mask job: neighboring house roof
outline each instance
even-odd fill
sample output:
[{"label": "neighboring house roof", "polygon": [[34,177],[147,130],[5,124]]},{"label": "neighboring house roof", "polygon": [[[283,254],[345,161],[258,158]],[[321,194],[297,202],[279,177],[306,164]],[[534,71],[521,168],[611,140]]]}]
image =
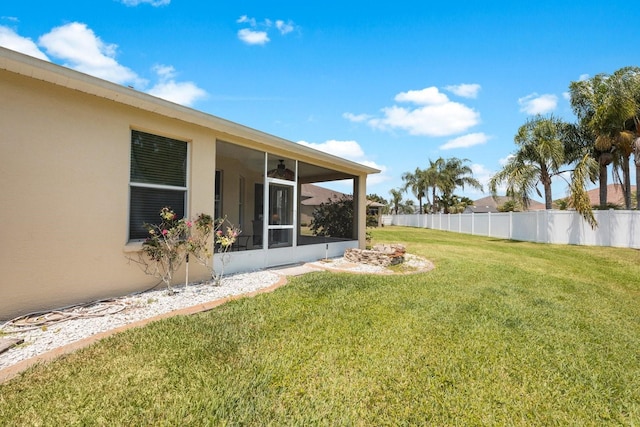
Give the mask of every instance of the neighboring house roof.
[{"label": "neighboring house roof", "polygon": [[368,200],[367,201],[367,206],[372,207],[382,207],[387,206],[384,204],[376,201]]},{"label": "neighboring house roof", "polygon": [[307,206],[317,206],[328,201],[329,200],[336,201],[347,195],[344,193],[322,187],[312,184],[301,184],[301,204]]},{"label": "neighboring house roof", "polygon": [[[351,198],[352,196],[338,191],[329,189],[313,184],[301,184],[301,204],[307,206],[319,206],[320,204],[328,202],[329,200],[334,201],[339,200],[344,197],[348,197]],[[367,200],[367,206],[372,207],[382,207],[386,205],[375,201]]]},{"label": "neighboring house roof", "polygon": [[[498,207],[503,205],[512,199],[510,197],[502,196],[496,196],[495,198],[491,196],[489,196],[475,200],[473,205],[466,208],[465,213],[495,213],[499,212]],[[528,208],[529,211],[536,210],[541,210],[545,209],[545,204],[532,200]]]},{"label": "neighboring house roof", "polygon": [[[619,184],[609,184],[607,187],[607,203],[612,205],[616,205],[621,207],[625,206],[624,196],[622,188]],[[596,206],[600,205],[599,192],[599,188],[595,188],[587,192],[590,202],[591,206]],[[631,191],[634,195],[636,191],[636,186],[631,186]]]},{"label": "neighboring house roof", "polygon": [[[0,46],[0,68],[15,73],[85,93],[167,117],[202,126],[222,133],[231,135],[241,140],[254,141],[265,145],[265,151],[280,151],[294,154],[301,160],[330,167],[343,173],[355,175],[380,173],[380,170],[354,162],[275,136],[190,108],[120,85],[109,82],[83,73],[4,48]],[[330,179],[341,179],[347,176],[334,176]],[[253,147],[257,144],[246,144]]]}]

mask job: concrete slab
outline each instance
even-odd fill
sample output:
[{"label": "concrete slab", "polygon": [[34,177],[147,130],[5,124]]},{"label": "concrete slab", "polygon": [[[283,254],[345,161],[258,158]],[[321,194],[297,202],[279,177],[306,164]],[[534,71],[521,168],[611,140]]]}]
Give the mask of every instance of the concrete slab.
[{"label": "concrete slab", "polygon": [[274,268],[269,270],[284,276],[297,276],[316,271],[322,271],[322,269],[311,266],[307,264],[301,264],[303,265],[298,265],[279,267]]}]

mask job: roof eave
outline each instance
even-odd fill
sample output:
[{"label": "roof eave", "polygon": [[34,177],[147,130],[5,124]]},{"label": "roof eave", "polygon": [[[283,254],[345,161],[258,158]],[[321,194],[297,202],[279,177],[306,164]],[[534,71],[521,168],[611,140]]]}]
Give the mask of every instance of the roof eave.
[{"label": "roof eave", "polygon": [[0,68],[12,72],[85,93],[96,96],[157,114],[208,128],[237,137],[256,141],[270,145],[278,149],[305,157],[312,157],[356,175],[361,174],[379,174],[380,170],[355,162],[350,161],[243,125],[187,107],[120,85],[86,74],[4,48],[0,46]]}]

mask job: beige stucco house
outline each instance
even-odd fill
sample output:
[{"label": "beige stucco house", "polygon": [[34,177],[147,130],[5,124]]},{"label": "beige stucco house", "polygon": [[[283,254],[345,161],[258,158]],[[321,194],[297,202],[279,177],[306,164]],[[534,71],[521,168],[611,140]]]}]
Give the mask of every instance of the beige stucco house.
[{"label": "beige stucco house", "polygon": [[[242,236],[224,269],[228,274],[323,258],[327,252],[326,239],[320,243],[300,233],[300,188],[303,183],[320,183],[335,180],[352,180],[356,206],[355,231],[351,239],[336,239],[328,243],[328,256],[340,256],[347,247],[365,247],[366,177],[377,170],[299,145],[293,142],[44,61],[0,48],[0,176],[1,180],[0,319],[8,319],[18,315],[142,290],[157,283],[127,258],[140,251],[145,234],[142,223],[157,220],[160,207],[169,206],[186,218],[203,212],[216,217],[224,216],[242,229]],[[207,279],[207,271],[192,264],[189,273],[189,280]],[[184,268],[175,279],[178,283],[185,281]]]}]

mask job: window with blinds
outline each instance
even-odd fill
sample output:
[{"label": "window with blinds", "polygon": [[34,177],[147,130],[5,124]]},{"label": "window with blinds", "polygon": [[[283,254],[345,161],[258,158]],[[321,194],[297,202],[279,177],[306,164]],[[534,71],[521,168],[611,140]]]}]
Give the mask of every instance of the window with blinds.
[{"label": "window with blinds", "polygon": [[187,142],[133,130],[131,136],[129,238],[131,240],[145,239],[148,231],[143,227],[145,223],[156,224],[160,222],[159,212],[164,207],[170,207],[181,218],[185,216],[185,212],[187,189]]}]

